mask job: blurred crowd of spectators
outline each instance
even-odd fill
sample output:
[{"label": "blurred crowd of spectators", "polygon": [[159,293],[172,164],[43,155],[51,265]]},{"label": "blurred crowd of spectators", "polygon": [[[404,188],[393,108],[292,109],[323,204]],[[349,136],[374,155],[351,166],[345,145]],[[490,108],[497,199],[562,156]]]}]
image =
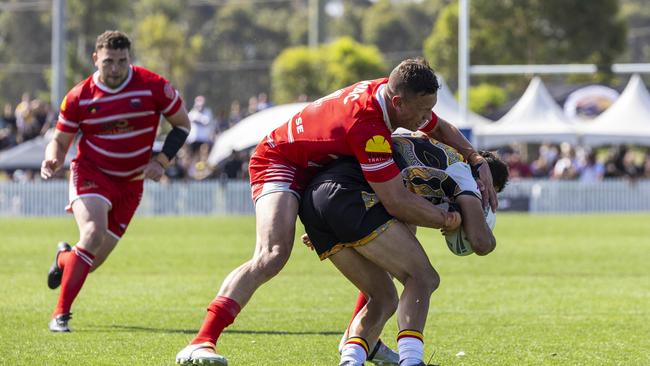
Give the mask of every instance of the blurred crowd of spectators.
[{"label": "blurred crowd of spectators", "polygon": [[[510,169],[511,179],[531,178],[561,180],[576,180],[584,182],[595,182],[609,178],[650,179],[650,149],[630,148],[622,146],[593,150],[580,146],[544,144],[536,146],[526,145],[505,147],[498,151]],[[230,157],[215,167],[208,165],[208,157],[218,135],[249,115],[272,106],[264,92],[250,97],[246,106],[242,106],[239,101],[233,101],[228,108],[219,108],[216,114],[203,95],[196,96],[188,112],[192,127],[187,142],[166,172],[166,180],[244,179],[248,179],[248,162],[251,151],[233,151]],[[37,99],[32,99],[26,92],[15,108],[10,104],[5,104],[0,119],[0,152],[46,133],[54,125],[55,117],[50,104]],[[16,170],[0,172],[0,180],[28,181],[39,178],[38,171]]]},{"label": "blurred crowd of spectators", "polygon": [[[234,125],[247,116],[272,106],[265,92],[249,98],[246,106],[242,107],[239,101],[233,101],[228,108],[220,108],[215,114],[202,95],[196,96],[188,111],[192,127],[185,146],[179,151],[178,156],[166,173],[168,179],[202,180],[207,179],[248,179],[248,163],[250,151],[232,152],[231,156],[215,168],[209,166],[207,162],[208,157],[218,135]],[[56,116],[52,111],[50,104],[37,99],[31,99],[30,95],[26,93],[14,109],[11,104],[5,104],[0,121],[0,152],[39,136],[45,135],[48,130],[54,126]],[[38,171],[24,170],[20,169],[12,171],[0,171],[0,180],[28,181],[39,178]],[[168,132],[163,129],[162,134]]]},{"label": "blurred crowd of spectators", "polygon": [[[501,149],[499,152],[509,167],[511,179],[532,178],[548,178],[556,180],[578,180],[582,182],[596,182],[607,178],[650,179],[650,149],[632,149],[625,146],[617,146],[604,149],[593,150],[580,146],[573,146],[565,143],[559,145],[541,144],[536,152],[529,152],[522,148],[512,146]],[[532,156],[528,160],[526,156]]]},{"label": "blurred crowd of spectators", "polygon": [[0,151],[15,146],[45,133],[52,125],[55,116],[49,103],[43,101],[39,99],[32,99],[29,93],[24,93],[20,102],[14,107],[10,102],[4,105],[0,119]]}]

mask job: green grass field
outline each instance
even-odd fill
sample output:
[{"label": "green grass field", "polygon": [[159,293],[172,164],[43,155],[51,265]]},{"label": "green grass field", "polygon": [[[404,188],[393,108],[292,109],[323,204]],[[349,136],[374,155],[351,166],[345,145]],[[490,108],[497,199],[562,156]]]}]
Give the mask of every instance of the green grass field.
[{"label": "green grass field", "polygon": [[[430,314],[425,333],[425,353],[435,365],[650,365],[650,215],[537,216],[500,214],[497,226],[498,249],[487,257],[454,257],[435,230],[421,230],[419,236],[442,279],[441,286],[432,297]],[[254,246],[254,219],[250,217],[135,218],[123,241],[102,268],[90,275],[73,308],[72,334],[51,334],[46,325],[59,293],[48,289],[45,281],[57,240],[76,241],[77,233],[71,217],[56,219],[0,219],[0,365],[173,365],[175,355],[193,336],[203,320],[204,310],[228,272],[248,258]],[[316,256],[297,242],[290,262],[279,276],[261,288],[219,342],[219,351],[228,357],[231,365],[334,365],[338,363],[337,343],[348,321],[357,292],[328,262],[320,263]],[[394,347],[397,326],[392,318],[384,332],[384,341]]]}]

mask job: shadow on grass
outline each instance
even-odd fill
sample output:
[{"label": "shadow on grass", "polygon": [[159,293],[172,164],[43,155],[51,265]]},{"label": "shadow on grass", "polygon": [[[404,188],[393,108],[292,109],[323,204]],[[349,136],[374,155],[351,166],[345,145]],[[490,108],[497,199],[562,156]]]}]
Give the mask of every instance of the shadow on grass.
[{"label": "shadow on grass", "polygon": [[[95,325],[90,329],[86,330],[78,329],[80,330],[75,329],[76,332],[124,332],[122,331],[137,332],[165,333],[180,334],[196,334],[199,329],[178,329],[158,328],[139,326],[117,325]],[[271,330],[225,330],[224,333],[229,334],[249,334],[272,335],[302,336],[307,335],[327,336],[334,335],[341,335],[342,331],[293,331]]]}]

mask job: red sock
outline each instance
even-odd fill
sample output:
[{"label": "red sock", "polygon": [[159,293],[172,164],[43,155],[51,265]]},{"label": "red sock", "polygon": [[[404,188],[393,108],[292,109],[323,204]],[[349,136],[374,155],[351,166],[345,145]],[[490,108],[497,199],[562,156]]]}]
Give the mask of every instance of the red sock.
[{"label": "red sock", "polygon": [[94,257],[91,253],[81,248],[75,246],[71,252],[67,253],[60,253],[59,258],[63,257],[65,259],[62,264],[65,269],[62,276],[61,290],[58,302],[53,314],[53,316],[69,313],[73,302],[81,289],[92,265]]},{"label": "red sock", "polygon": [[67,252],[61,252],[58,254],[57,261],[57,266],[62,269],[64,268],[68,258],[71,255],[75,255],[72,250]]},{"label": "red sock", "polygon": [[208,312],[204,320],[203,324],[196,337],[191,342],[191,344],[196,344],[208,342],[216,345],[217,340],[222,332],[228,325],[232,324],[241,309],[240,305],[235,301],[227,297],[219,296],[210,303],[207,309]]},{"label": "red sock", "polygon": [[352,318],[348,326],[348,329],[352,323],[352,322],[356,316],[365,305],[366,305],[367,301],[365,295],[361,292],[359,292],[359,293],[355,307],[352,316]]}]

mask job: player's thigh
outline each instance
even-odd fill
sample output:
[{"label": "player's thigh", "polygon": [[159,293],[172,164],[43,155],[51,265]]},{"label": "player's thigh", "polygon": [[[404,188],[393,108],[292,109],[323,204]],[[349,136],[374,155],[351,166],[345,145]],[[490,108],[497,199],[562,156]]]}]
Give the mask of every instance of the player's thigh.
[{"label": "player's thigh", "polygon": [[353,248],[345,248],[329,257],[331,261],[340,272],[365,295],[371,297],[389,299],[397,297],[397,293],[391,277],[388,272],[364,257]]},{"label": "player's thigh", "polygon": [[258,199],[255,206],[256,214],[256,229],[257,233],[256,244],[256,254],[260,254],[272,251],[280,251],[287,256],[290,252],[293,244],[295,233],[295,226],[298,212],[299,202],[295,194],[285,191],[268,193]]},{"label": "player's thigh", "polygon": [[101,229],[105,231],[108,226],[108,213],[112,207],[103,198],[92,196],[77,198],[72,204],[72,211],[80,231],[90,230],[94,228]]},{"label": "player's thigh", "polygon": [[366,245],[355,248],[359,253],[369,260],[390,273],[403,283],[406,278],[413,276],[425,275],[435,273],[426,253],[417,239],[408,227],[403,222],[396,221],[385,230],[382,234],[378,236]]},{"label": "player's thigh", "polygon": [[[80,233],[81,239],[80,245],[85,249],[95,254],[100,250],[108,227],[108,213],[112,207],[102,198],[94,196],[78,197],[72,204],[72,210]],[[94,240],[87,240],[92,238]]]}]

